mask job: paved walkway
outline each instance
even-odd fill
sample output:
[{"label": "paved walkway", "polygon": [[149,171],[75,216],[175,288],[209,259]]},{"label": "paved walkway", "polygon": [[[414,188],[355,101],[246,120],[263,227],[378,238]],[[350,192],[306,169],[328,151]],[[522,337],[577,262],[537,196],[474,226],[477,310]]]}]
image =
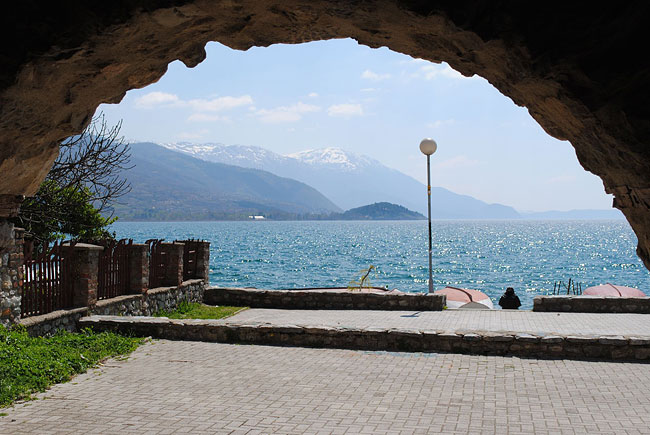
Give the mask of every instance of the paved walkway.
[{"label": "paved walkway", "polygon": [[299,326],[345,326],[359,328],[403,328],[428,329],[441,331],[526,333],[534,335],[597,335],[650,336],[650,315],[644,314],[553,313],[524,311],[486,310],[447,310],[439,312],[365,311],[343,310],[291,310],[269,309],[249,309],[223,321],[223,322],[244,324],[248,323],[291,324]]},{"label": "paved walkway", "polygon": [[528,359],[450,354],[419,354],[233,345],[197,342],[174,342],[162,340],[141,346],[128,361],[108,361],[104,367],[54,387],[38,399],[3,411],[9,415],[0,417],[0,434],[137,433],[142,434],[199,433],[273,433],[294,434],[313,433],[334,434],[353,433],[384,434],[439,433],[508,434],[531,433],[567,433],[648,434],[650,430],[650,364],[640,364]]}]

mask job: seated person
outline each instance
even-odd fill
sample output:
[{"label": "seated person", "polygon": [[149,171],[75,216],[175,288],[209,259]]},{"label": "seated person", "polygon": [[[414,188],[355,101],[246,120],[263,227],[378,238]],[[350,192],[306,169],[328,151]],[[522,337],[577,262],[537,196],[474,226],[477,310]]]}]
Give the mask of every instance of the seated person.
[{"label": "seated person", "polygon": [[508,287],[505,292],[503,296],[499,299],[499,305],[504,309],[518,309],[521,305],[520,299],[515,293],[514,289],[512,287]]}]

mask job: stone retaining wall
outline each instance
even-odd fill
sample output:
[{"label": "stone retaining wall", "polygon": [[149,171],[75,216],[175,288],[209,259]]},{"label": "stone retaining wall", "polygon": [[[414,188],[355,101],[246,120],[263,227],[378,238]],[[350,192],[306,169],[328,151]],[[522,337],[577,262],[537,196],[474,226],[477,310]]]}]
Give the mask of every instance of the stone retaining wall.
[{"label": "stone retaining wall", "polygon": [[67,310],[61,310],[41,315],[20,319],[19,324],[25,326],[29,333],[35,336],[53,333],[59,330],[76,331],[80,319],[89,315],[150,316],[162,309],[173,310],[181,301],[196,302],[202,302],[205,289],[205,282],[201,279],[186,280],[180,287],[162,287],[148,290],[145,294],[125,295],[98,301],[93,308],[84,307]]},{"label": "stone retaining wall", "polygon": [[551,335],[541,336],[525,334],[458,332],[410,329],[388,329],[376,328],[362,329],[339,327],[255,324],[235,324],[217,320],[173,320],[166,318],[134,318],[110,316],[91,316],[80,319],[80,325],[100,331],[109,330],[141,336],[151,336],[157,338],[215,342],[333,348],[418,352],[446,352],[493,355],[513,355],[522,357],[621,360],[650,360],[650,336],[640,337],[606,336],[563,336]]},{"label": "stone retaining wall", "polygon": [[598,313],[627,313],[650,314],[650,298],[631,298],[611,297],[589,296],[581,295],[583,296],[538,296],[534,298],[534,304],[533,311],[544,312],[575,312]]},{"label": "stone retaining wall", "polygon": [[446,303],[446,296],[403,293],[399,294],[389,293],[384,294],[366,293],[348,291],[338,292],[311,290],[269,290],[213,287],[206,289],[204,303],[211,305],[247,306],[253,308],[307,309],[394,310],[430,311],[441,311]]},{"label": "stone retaining wall", "polygon": [[8,326],[14,323],[20,318],[21,312],[21,302],[23,282],[24,279],[22,266],[23,262],[23,241],[24,229],[16,228],[8,221],[0,220],[0,325]]},{"label": "stone retaining wall", "polygon": [[40,336],[54,333],[60,330],[72,332],[76,332],[79,319],[89,314],[89,309],[84,307],[67,310],[58,310],[46,314],[23,318],[17,324],[24,326],[30,335],[35,336]]}]

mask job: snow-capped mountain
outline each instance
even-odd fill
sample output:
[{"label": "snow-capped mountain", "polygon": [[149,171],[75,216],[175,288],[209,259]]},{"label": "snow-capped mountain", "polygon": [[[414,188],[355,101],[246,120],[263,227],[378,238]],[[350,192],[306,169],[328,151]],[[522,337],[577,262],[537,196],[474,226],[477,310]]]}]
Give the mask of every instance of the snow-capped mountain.
[{"label": "snow-capped mountain", "polygon": [[327,167],[333,169],[351,171],[373,166],[381,166],[381,163],[369,157],[344,150],[340,148],[332,147],[303,151],[286,155],[278,154],[264,148],[255,146],[233,145],[226,145],[219,143],[213,143],[195,144],[187,142],[161,144],[166,148],[188,154],[194,157],[209,161],[267,170],[268,166],[283,166],[303,163],[313,166]]},{"label": "snow-capped mountain", "polygon": [[228,146],[220,143],[213,143],[195,144],[187,142],[179,142],[177,143],[167,143],[161,144],[166,148],[188,154],[194,157],[209,161],[222,163],[258,169],[262,169],[271,162],[286,162],[289,158],[260,147],[253,146],[233,145]]},{"label": "snow-capped mountain", "polygon": [[[349,209],[379,202],[388,202],[401,205],[417,212],[426,214],[426,186],[408,175],[386,166],[374,159],[333,147],[300,152],[284,156],[257,146],[227,145],[217,143],[195,144],[183,142],[163,145],[168,148],[208,161],[264,170],[279,176],[298,180],[318,190],[342,209]],[[513,208],[497,204],[489,204],[468,196],[459,195],[441,187],[432,187],[432,200],[434,204],[433,216],[439,218],[519,218],[519,214]]]},{"label": "snow-capped mountain", "polygon": [[292,158],[313,166],[320,166],[334,168],[347,171],[361,170],[368,167],[377,166],[381,166],[381,163],[369,157],[349,152],[339,148],[331,147],[304,151],[287,155],[286,157]]},{"label": "snow-capped mountain", "polygon": [[[278,176],[267,171],[208,161],[152,143],[132,143],[130,164],[134,167],[124,173],[133,189],[121,199],[114,209],[121,218],[129,220],[225,219],[258,214],[280,217],[295,214],[317,214],[343,211],[314,188],[296,180]],[[196,150],[207,149],[197,146]]]}]

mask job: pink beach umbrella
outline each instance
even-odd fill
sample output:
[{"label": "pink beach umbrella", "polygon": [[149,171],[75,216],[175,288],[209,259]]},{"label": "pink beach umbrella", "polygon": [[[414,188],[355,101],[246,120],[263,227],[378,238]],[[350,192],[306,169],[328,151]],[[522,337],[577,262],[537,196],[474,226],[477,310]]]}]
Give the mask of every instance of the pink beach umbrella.
[{"label": "pink beach umbrella", "polygon": [[493,309],[494,307],[492,302],[486,294],[478,290],[458,288],[450,286],[448,286],[440,290],[434,291],[433,294],[444,294],[447,298],[447,307],[452,308],[461,308],[467,304],[467,308],[480,308],[477,304],[482,305],[489,309]]},{"label": "pink beach umbrella", "polygon": [[607,283],[603,285],[595,286],[587,288],[583,293],[584,295],[599,296],[622,297],[630,298],[643,297],[647,297],[641,290],[634,288]]}]

